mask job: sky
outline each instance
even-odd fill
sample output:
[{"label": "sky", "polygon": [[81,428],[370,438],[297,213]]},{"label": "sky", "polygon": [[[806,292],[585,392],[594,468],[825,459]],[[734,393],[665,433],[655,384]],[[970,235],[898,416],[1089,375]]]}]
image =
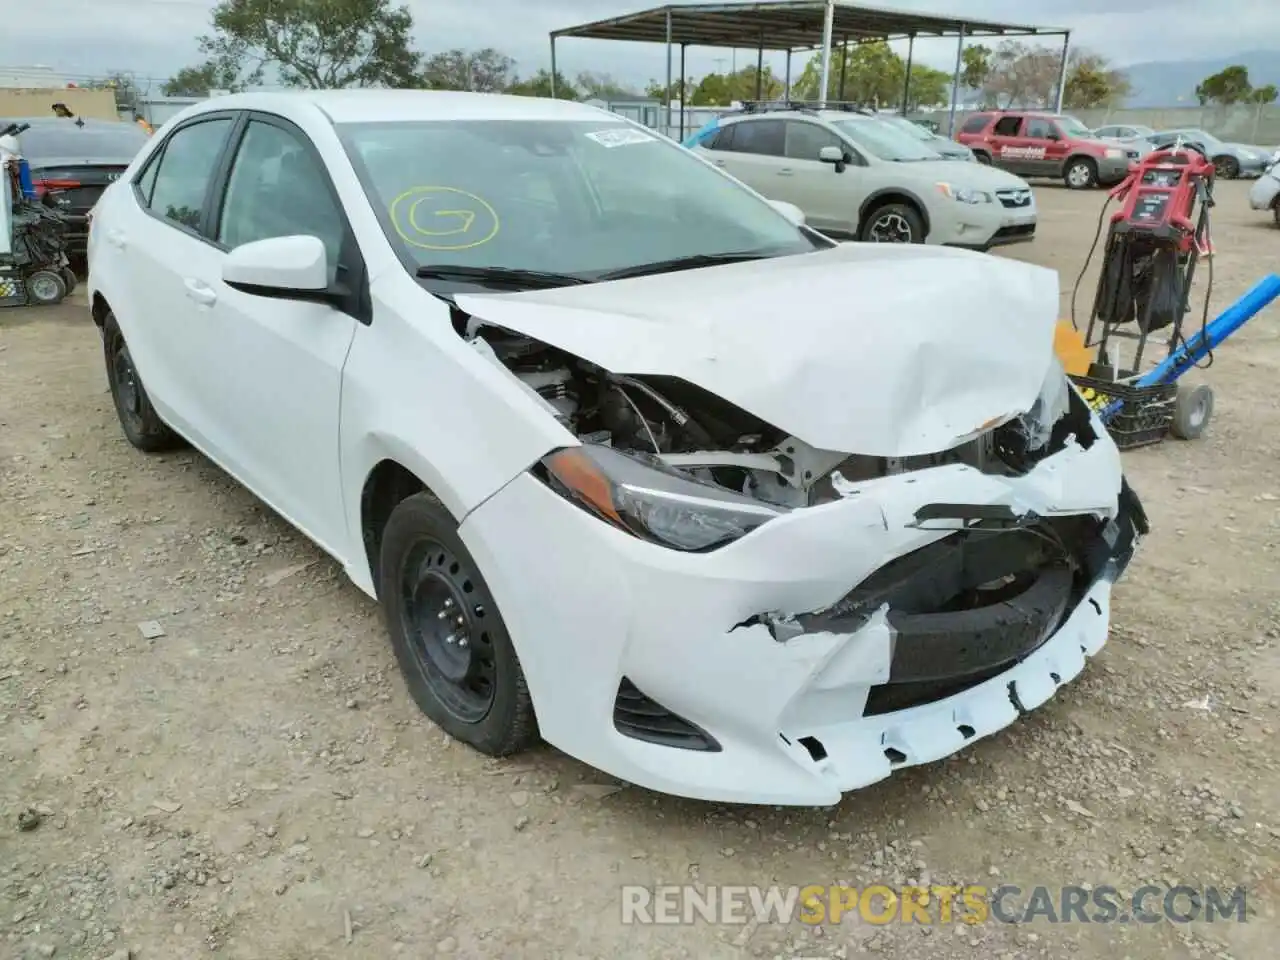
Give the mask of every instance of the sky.
[{"label": "sky", "polygon": [[[1073,45],[1085,46],[1120,65],[1153,60],[1210,59],[1280,44],[1280,0],[1037,0],[872,0],[875,5],[981,19],[1070,27]],[[195,38],[207,31],[214,0],[40,0],[39,9],[26,5],[27,14],[9,18],[0,34],[0,67],[47,65],[69,76],[100,76],[117,70],[162,80],[183,66],[199,61]],[[414,13],[417,47],[425,53],[457,47],[497,47],[515,59],[522,75],[549,65],[548,33],[554,29],[659,5],[659,0],[450,0],[402,0]],[[570,77],[583,69],[609,73],[623,82],[639,85],[666,74],[663,47],[565,38],[558,45],[558,66]],[[755,52],[690,48],[686,71],[693,76],[750,63]],[[947,69],[954,60],[954,40],[918,41],[915,54],[919,61]],[[781,55],[766,59],[781,70]]]}]

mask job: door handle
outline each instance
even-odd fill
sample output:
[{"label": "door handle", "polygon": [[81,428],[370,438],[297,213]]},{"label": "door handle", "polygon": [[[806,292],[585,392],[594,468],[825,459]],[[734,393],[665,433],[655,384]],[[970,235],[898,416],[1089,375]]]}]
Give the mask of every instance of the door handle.
[{"label": "door handle", "polygon": [[715,166],[720,167],[725,167],[725,161],[717,159],[712,161]]},{"label": "door handle", "polygon": [[777,175],[782,176],[792,176],[794,171],[790,168],[782,168],[777,171]]},{"label": "door handle", "polygon": [[213,305],[217,299],[217,292],[200,280],[187,278],[184,283],[189,298],[202,305]]},{"label": "door handle", "polygon": [[122,249],[126,248],[126,239],[124,234],[120,230],[112,229],[106,232],[106,238],[107,242],[116,247]]}]

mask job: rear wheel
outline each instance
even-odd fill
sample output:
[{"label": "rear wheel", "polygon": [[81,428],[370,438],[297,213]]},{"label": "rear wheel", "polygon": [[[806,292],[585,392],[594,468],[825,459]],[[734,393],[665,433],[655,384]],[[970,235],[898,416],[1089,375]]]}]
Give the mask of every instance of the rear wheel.
[{"label": "rear wheel", "polygon": [[457,523],[437,499],[424,491],[400,502],[389,516],[382,539],[378,590],[393,648],[411,694],[420,709],[449,735],[493,757],[514,754],[529,745],[536,735],[536,720],[522,669],[495,600],[457,531]]},{"label": "rear wheel", "polygon": [[1174,416],[1171,431],[1175,437],[1184,440],[1195,440],[1202,436],[1211,418],[1214,406],[1214,395],[1210,386],[1201,384],[1194,386],[1180,385],[1177,390]]},{"label": "rear wheel", "polygon": [[78,277],[74,271],[68,266],[60,269],[60,274],[65,282],[68,295],[75,290],[78,284]]},{"label": "rear wheel", "polygon": [[1064,171],[1064,182],[1069,189],[1089,189],[1095,187],[1098,183],[1098,172],[1096,164],[1091,158],[1083,157],[1070,159]]},{"label": "rear wheel", "polygon": [[53,305],[59,303],[66,295],[68,291],[67,283],[59,271],[53,270],[39,270],[28,275],[25,282],[27,294],[31,302],[38,305]]},{"label": "rear wheel", "polygon": [[1239,163],[1235,158],[1228,156],[1218,156],[1212,160],[1215,170],[1215,175],[1227,179],[1234,179],[1238,178],[1240,171]]},{"label": "rear wheel", "polygon": [[992,159],[990,155],[981,151],[975,151],[976,160],[983,165],[992,165]]},{"label": "rear wheel", "polygon": [[916,209],[904,203],[888,203],[873,210],[865,218],[859,239],[865,242],[886,243],[923,243],[925,238],[925,230],[922,218]]},{"label": "rear wheel", "polygon": [[130,351],[113,315],[108,312],[103,325],[104,351],[108,383],[122,430],[131,445],[145,452],[159,452],[175,448],[182,444],[182,439],[162,421],[152,405],[134,366]]}]

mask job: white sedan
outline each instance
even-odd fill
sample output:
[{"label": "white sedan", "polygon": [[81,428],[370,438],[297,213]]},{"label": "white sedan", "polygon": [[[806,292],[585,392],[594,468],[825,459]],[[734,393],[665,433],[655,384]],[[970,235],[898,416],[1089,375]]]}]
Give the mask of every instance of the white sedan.
[{"label": "white sedan", "polygon": [[340,562],[358,587],[380,602],[407,687],[422,710],[448,733],[490,755],[513,754],[537,737],[618,777],[659,790],[714,800],[822,805],[904,767],[937,759],[1006,726],[1075,676],[1107,640],[1110,592],[1147,524],[1107,433],[1063,375],[1052,353],[1058,277],[1042,268],[940,247],[835,244],[686,150],[616,115],[572,102],[459,93],[363,91],[228,95],[190,107],[166,124],[95,208],[89,245],[91,314],[102,331],[109,384],[126,438],[144,452],[191,442]]}]

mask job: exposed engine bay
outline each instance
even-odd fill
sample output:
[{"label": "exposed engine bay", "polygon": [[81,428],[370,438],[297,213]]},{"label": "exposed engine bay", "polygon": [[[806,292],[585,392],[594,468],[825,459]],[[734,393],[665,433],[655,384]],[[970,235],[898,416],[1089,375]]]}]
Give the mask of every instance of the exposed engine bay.
[{"label": "exposed engine bay", "polygon": [[1086,450],[1095,439],[1088,408],[1059,373],[1058,382],[1049,382],[1032,409],[950,449],[924,457],[886,458],[817,449],[691,383],[675,377],[618,375],[535,339],[483,323],[455,308],[454,321],[459,333],[478,350],[515,375],[564,426],[585,442],[655,459],[691,478],[783,508],[810,506],[838,499],[842,485],[959,462],[991,474],[1020,475],[1073,440]]}]

